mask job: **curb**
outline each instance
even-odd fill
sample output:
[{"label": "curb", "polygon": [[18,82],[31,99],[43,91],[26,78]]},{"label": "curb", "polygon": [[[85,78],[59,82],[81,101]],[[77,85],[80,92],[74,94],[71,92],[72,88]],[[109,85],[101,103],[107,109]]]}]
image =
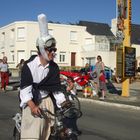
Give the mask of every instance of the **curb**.
[{"label": "curb", "polygon": [[113,103],[102,101],[95,100],[82,98],[78,97],[80,101],[83,101],[89,103],[96,103],[101,105],[110,106],[114,106],[120,108],[127,109],[140,110],[140,107],[131,105],[120,104],[118,103]]}]

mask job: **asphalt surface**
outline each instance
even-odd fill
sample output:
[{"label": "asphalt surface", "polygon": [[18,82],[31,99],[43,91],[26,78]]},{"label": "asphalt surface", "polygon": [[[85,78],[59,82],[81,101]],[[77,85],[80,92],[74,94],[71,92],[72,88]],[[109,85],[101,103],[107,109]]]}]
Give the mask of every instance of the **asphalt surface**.
[{"label": "asphalt surface", "polygon": [[[82,135],[80,137],[79,135],[79,140],[131,140],[139,140],[140,136],[139,129],[140,131],[140,124],[139,126],[140,118],[140,111],[134,110],[129,109],[131,108],[118,108],[112,105],[116,104],[114,103],[110,106],[105,106],[110,103],[104,102],[102,102],[98,100],[92,100],[92,104],[90,99],[80,98],[80,100],[85,100],[81,102],[81,108],[83,115],[79,120],[78,118],[78,126],[81,131],[82,131]],[[17,96],[19,91],[15,90],[11,90],[13,91],[8,91],[4,94],[0,94],[0,127],[0,140],[14,140],[12,135],[13,135],[14,122],[12,119],[13,115],[14,115],[18,112],[20,112],[19,107],[19,102]],[[85,101],[86,99],[87,101],[86,103]],[[97,102],[99,103],[101,104],[97,104]]]},{"label": "asphalt surface", "polygon": [[[140,80],[138,81],[139,80],[132,82],[134,83],[129,84],[129,95],[130,96],[126,97],[121,96],[122,90],[122,84],[120,83],[121,84],[110,82],[108,82],[107,87],[108,91],[107,92],[106,97],[104,101],[100,101],[98,96],[89,97],[87,98],[83,97],[83,95],[82,91],[79,91],[78,94],[79,99],[82,100],[89,102],[94,102],[92,101],[103,104],[112,105],[128,107],[138,109],[140,108]],[[19,78],[15,77],[11,77],[9,85],[9,90],[16,90],[19,86]]]}]

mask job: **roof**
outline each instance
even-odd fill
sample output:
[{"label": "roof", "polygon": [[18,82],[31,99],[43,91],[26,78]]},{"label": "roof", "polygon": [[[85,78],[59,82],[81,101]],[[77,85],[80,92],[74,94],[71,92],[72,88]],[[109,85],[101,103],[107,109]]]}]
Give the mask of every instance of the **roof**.
[{"label": "roof", "polygon": [[131,34],[131,43],[134,44],[138,44],[139,46],[140,42],[140,25],[134,24],[132,24],[132,25],[131,29],[132,27]]},{"label": "roof", "polygon": [[110,26],[108,24],[104,23],[91,22],[87,21],[79,21],[79,25],[84,26],[88,27],[87,28],[86,30],[88,30],[86,31],[93,35],[101,35],[110,36],[114,36],[110,29]]},{"label": "roof", "polygon": [[[101,35],[110,36],[114,36],[110,29],[110,26],[108,24],[104,23],[91,22],[87,21],[80,21],[78,25],[85,26],[88,28],[86,29],[87,31],[88,32],[93,35]],[[134,44],[138,44],[139,46],[140,42],[140,25],[136,24],[132,24],[131,39],[131,43]]]}]

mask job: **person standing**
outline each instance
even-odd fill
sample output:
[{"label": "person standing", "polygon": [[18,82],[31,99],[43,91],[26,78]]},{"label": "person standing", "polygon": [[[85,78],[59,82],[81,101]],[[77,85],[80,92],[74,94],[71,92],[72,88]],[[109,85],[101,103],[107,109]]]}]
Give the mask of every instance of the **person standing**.
[{"label": "person standing", "polygon": [[98,93],[100,88],[99,87],[99,81],[100,71],[103,70],[104,71],[105,70],[104,66],[105,68],[103,61],[102,62],[102,58],[99,54],[97,57],[97,62],[96,62],[94,71],[96,74],[96,78],[93,80],[94,82],[96,93]]},{"label": "person standing", "polygon": [[83,75],[87,75],[90,71],[90,67],[89,63],[86,63],[84,69],[83,67],[80,71]]},{"label": "person standing", "polygon": [[20,62],[16,67],[17,69],[18,67],[19,77],[21,77],[21,73],[22,69],[23,66],[25,61],[23,60],[25,59],[21,59]]},{"label": "person standing", "polygon": [[1,64],[0,65],[1,79],[1,90],[4,91],[5,91],[9,83],[9,78],[8,67],[7,58],[8,57],[4,56]]}]

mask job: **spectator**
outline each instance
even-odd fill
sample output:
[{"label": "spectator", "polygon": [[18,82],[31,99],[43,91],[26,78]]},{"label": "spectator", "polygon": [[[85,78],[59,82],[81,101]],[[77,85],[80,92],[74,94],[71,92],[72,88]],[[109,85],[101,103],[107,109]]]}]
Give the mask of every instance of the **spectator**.
[{"label": "spectator", "polygon": [[20,62],[16,67],[17,69],[18,67],[19,77],[21,77],[21,71],[25,61],[23,60],[25,59],[21,59]]},{"label": "spectator", "polygon": [[99,80],[99,86],[101,91],[101,95],[103,95],[98,99],[103,100],[104,100],[104,99],[106,92],[107,88],[106,85],[106,81],[105,77],[104,70],[102,70],[100,71]]},{"label": "spectator", "polygon": [[9,71],[8,67],[7,58],[8,57],[4,56],[1,64],[0,64],[1,78],[1,89],[2,91],[6,91],[7,87],[9,83]]},{"label": "spectator", "polygon": [[87,62],[85,66],[85,67],[80,70],[81,73],[85,75],[89,74],[87,73],[90,72],[90,66]]},{"label": "spectator", "polygon": [[103,72],[105,68],[104,67],[104,63],[102,62],[102,58],[99,54],[97,57],[97,61],[95,65],[95,70],[94,68],[93,74],[95,71],[96,75],[96,78],[93,80],[94,82],[96,92],[98,95],[99,89],[99,81],[100,71],[103,70]]}]

